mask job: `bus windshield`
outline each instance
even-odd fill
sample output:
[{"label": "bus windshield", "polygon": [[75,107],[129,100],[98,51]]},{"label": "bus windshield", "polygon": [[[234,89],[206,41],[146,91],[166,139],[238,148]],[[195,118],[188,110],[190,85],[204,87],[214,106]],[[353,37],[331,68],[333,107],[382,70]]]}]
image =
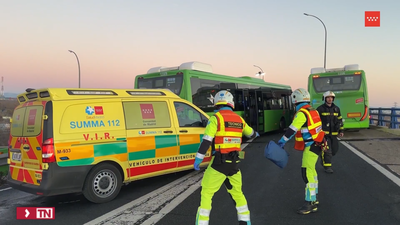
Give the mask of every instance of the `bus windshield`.
[{"label": "bus windshield", "polygon": [[168,89],[175,93],[176,95],[180,95],[181,89],[182,89],[183,79],[182,75],[176,75],[172,76],[159,77],[151,78],[139,78],[137,79],[138,85],[137,84],[138,89]]},{"label": "bus windshield", "polygon": [[360,89],[361,81],[361,76],[359,75],[347,75],[345,76],[336,76],[322,77],[314,78],[313,81],[313,85],[316,92],[335,91],[342,91],[351,90],[355,91]]}]

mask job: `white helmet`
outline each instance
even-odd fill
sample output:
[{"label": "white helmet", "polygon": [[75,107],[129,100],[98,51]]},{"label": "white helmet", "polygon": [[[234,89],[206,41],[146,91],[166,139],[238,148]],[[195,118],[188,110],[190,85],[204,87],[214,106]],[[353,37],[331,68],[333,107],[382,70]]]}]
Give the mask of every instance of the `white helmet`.
[{"label": "white helmet", "polygon": [[217,93],[216,94],[214,98],[214,106],[221,105],[227,105],[233,108],[234,110],[234,99],[233,95],[229,92],[225,90],[222,90]]},{"label": "white helmet", "polygon": [[308,91],[303,88],[298,88],[293,92],[291,96],[292,98],[292,103],[295,104],[303,102],[310,102],[310,95]]},{"label": "white helmet", "polygon": [[325,101],[325,98],[328,97],[333,97],[333,101],[335,98],[335,94],[331,91],[326,91],[323,95],[322,100]]}]

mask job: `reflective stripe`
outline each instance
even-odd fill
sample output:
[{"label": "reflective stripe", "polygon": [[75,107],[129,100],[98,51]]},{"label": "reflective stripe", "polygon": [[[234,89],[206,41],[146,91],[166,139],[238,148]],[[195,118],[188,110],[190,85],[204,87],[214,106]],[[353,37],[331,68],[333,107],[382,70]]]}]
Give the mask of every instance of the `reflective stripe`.
[{"label": "reflective stripe", "polygon": [[200,220],[198,221],[197,221],[196,225],[209,225],[209,220]]},{"label": "reflective stripe", "polygon": [[338,119],[342,119],[342,116],[338,116]]},{"label": "reflective stripe", "polygon": [[250,221],[250,214],[238,214],[238,221]]},{"label": "reflective stripe", "polygon": [[295,126],[291,125],[290,124],[289,128],[296,132],[298,130]]},{"label": "reflective stripe", "polygon": [[308,133],[309,132],[308,128],[301,128],[301,133]]},{"label": "reflective stripe", "polygon": [[202,139],[207,140],[211,142],[213,141],[213,137],[206,135],[204,135]]},{"label": "reflective stripe", "polygon": [[206,209],[204,209],[200,208],[199,213],[199,215],[209,217],[210,213],[210,210]]},{"label": "reflective stripe", "polygon": [[205,155],[198,152],[197,151],[196,157],[202,159],[204,159]]},{"label": "reflective stripe", "polygon": [[317,188],[317,184],[315,183],[308,183],[307,186],[309,188]]},{"label": "reflective stripe", "polygon": [[338,113],[328,113],[330,112],[326,113],[328,112],[324,112],[320,114],[323,116],[328,116],[333,115],[334,116],[338,116]]},{"label": "reflective stripe", "polygon": [[236,207],[238,213],[243,213],[249,211],[249,210],[247,205],[243,205],[245,206]]},{"label": "reflective stripe", "polygon": [[288,140],[290,139],[285,136],[283,136],[283,139],[286,141],[290,141]]},{"label": "reflective stripe", "polygon": [[324,131],[325,134],[338,135],[338,132],[331,132],[331,133],[328,131]]}]

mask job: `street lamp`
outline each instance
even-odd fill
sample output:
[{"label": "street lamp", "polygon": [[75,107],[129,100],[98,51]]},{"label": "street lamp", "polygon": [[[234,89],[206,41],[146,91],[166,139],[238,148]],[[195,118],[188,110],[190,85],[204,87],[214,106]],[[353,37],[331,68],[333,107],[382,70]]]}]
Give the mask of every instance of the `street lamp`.
[{"label": "street lamp", "polygon": [[327,38],[327,30],[325,25],[322,21],[322,20],[315,16],[310,14],[304,13],[304,15],[313,17],[317,19],[321,22],[324,27],[325,31],[325,45],[324,60],[324,67],[326,70],[326,54]]},{"label": "street lamp", "polygon": [[81,82],[80,69],[80,65],[79,60],[77,55],[74,51],[70,50],[68,50],[69,52],[74,54],[76,57],[78,64],[79,78],[79,89],[81,86]]},{"label": "street lamp", "polygon": [[260,69],[262,71],[259,71],[259,72],[254,75],[256,76],[261,76],[263,79],[264,81],[264,76],[265,74],[262,69],[262,68],[256,65],[253,66],[256,67]]}]

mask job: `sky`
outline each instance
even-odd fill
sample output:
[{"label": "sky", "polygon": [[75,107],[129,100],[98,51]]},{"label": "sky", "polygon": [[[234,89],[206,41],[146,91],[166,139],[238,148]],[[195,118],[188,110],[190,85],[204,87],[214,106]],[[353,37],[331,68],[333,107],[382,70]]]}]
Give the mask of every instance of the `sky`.
[{"label": "sky", "polygon": [[[387,0],[375,1],[339,0],[335,1],[303,0],[270,1],[266,0],[211,0],[195,1],[173,0],[113,0],[59,1],[43,0],[17,0],[11,1],[1,0],[0,15],[0,76],[4,77],[4,92],[21,93],[27,88],[60,87],[78,87],[79,77],[77,58],[67,50],[75,51],[80,61],[81,88],[134,88],[134,76],[146,73],[149,68],[160,66],[178,66],[183,62],[197,61],[211,64],[214,73],[235,76],[252,76],[260,70],[252,65],[260,66],[265,73],[265,81],[290,85],[293,90],[300,87],[307,88],[307,80],[311,67],[324,67],[324,58],[325,32],[322,23],[315,18],[303,15],[307,13],[318,17],[326,24],[327,34],[326,68],[338,68],[348,64],[358,64],[366,73],[371,107],[391,107],[397,101],[400,106],[400,100],[397,93],[400,81],[399,55],[400,51],[400,12],[400,1]],[[364,21],[365,11],[381,11],[381,27],[365,27]]]}]

